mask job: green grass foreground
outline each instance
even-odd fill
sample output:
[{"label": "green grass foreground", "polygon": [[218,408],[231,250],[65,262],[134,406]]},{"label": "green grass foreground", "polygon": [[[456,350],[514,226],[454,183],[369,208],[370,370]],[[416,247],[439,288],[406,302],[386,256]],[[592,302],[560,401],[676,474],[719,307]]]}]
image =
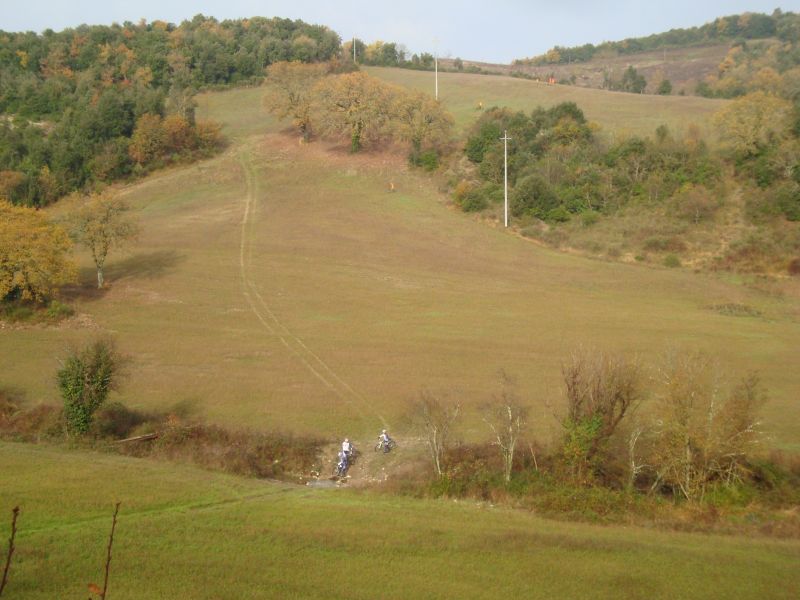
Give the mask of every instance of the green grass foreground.
[{"label": "green grass foreground", "polygon": [[319,490],[236,478],[170,464],[85,452],[0,442],[0,507],[22,506],[16,556],[11,570],[8,597],[19,600],[85,597],[87,583],[101,579],[114,501],[122,501],[111,569],[109,596],[115,600],[150,598],[235,599],[254,598],[571,598],[681,598],[794,599],[800,592],[800,542],[659,532],[629,527],[605,527],[547,521],[525,512],[461,503],[404,499],[346,490]]}]

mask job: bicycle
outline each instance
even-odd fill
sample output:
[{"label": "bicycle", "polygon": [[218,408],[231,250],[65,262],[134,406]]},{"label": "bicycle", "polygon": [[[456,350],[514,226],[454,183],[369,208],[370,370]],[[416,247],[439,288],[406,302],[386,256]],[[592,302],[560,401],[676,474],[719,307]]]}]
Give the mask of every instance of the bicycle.
[{"label": "bicycle", "polygon": [[383,451],[383,453],[388,453],[395,448],[397,444],[394,440],[391,439],[386,442],[382,440],[378,442],[374,448],[375,452]]},{"label": "bicycle", "polygon": [[343,478],[347,476],[347,472],[350,465],[346,462],[340,462],[334,465],[333,476],[335,478]]}]

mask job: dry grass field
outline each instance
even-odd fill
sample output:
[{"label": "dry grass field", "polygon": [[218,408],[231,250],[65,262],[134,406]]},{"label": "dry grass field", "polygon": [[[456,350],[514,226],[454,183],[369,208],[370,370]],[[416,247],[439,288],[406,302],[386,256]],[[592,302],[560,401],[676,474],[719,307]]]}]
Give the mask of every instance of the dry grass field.
[{"label": "dry grass field", "polygon": [[[143,234],[133,250],[111,257],[107,291],[92,291],[90,261],[82,256],[84,287],[69,297],[81,316],[55,328],[7,328],[0,331],[0,385],[20,389],[29,402],[57,402],[54,373],[67,345],[104,333],[112,334],[130,360],[119,400],[136,407],[164,410],[179,404],[212,421],[237,426],[268,427],[332,435],[373,436],[383,423],[401,431],[406,425],[407,404],[424,387],[455,397],[471,408],[497,390],[496,371],[502,367],[518,379],[520,394],[532,405],[535,427],[543,437],[557,425],[553,412],[560,399],[560,364],[580,345],[640,355],[651,365],[670,347],[710,351],[732,373],[758,369],[772,398],[766,409],[766,425],[779,447],[800,448],[800,378],[796,350],[800,343],[798,301],[701,274],[590,260],[546,250],[451,209],[428,175],[408,171],[401,158],[383,154],[356,157],[321,143],[303,147],[262,112],[260,90],[251,88],[201,96],[200,113],[223,122],[232,144],[222,156],[197,164],[161,172],[122,191],[142,218]],[[457,77],[488,102],[490,90],[502,104],[539,103],[548,93],[554,103],[563,91],[516,80],[462,75],[444,78],[443,94],[447,98]],[[589,116],[613,125],[615,112],[626,110],[635,122],[652,119],[643,102],[665,102],[676,120],[714,105],[698,99],[615,96],[633,104],[604,106],[605,92],[567,89],[595,97]],[[760,311],[761,317],[730,317],[708,309],[711,305],[741,303]],[[429,74],[386,70],[374,73],[409,84]],[[475,438],[485,434],[476,419],[467,418],[465,436]],[[466,92],[462,92],[462,124],[466,123]]]},{"label": "dry grass field", "polygon": [[[562,85],[549,85],[545,83],[502,76],[455,73],[439,73],[439,94],[442,101],[455,117],[458,126],[463,129],[479,116],[478,104],[482,101],[483,107],[504,106],[529,112],[538,106],[547,108],[562,102],[573,101],[583,110],[589,120],[600,124],[601,130],[613,136],[626,136],[633,135],[652,136],[656,128],[663,124],[680,136],[693,124],[698,126],[705,137],[711,138],[709,120],[727,101],[693,97],[641,95]],[[366,69],[370,74],[392,83],[433,93],[434,87],[434,74],[430,72],[388,68],[372,67]]]}]

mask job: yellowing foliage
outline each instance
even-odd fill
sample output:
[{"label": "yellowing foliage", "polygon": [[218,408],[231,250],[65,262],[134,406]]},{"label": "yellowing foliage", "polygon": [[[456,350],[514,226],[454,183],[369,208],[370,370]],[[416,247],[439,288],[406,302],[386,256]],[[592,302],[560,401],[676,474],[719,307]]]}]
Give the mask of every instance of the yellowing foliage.
[{"label": "yellowing foliage", "polygon": [[351,142],[351,151],[358,152],[364,143],[379,138],[384,132],[391,115],[394,86],[389,85],[362,72],[355,72],[323,78],[316,87],[315,92],[317,97],[318,117],[320,126],[323,130],[333,134],[348,134]]},{"label": "yellowing foliage", "polygon": [[753,154],[763,145],[778,137],[786,130],[787,122],[792,106],[790,102],[758,90],[733,101],[714,116],[713,120],[718,129],[721,141],[733,152],[744,156]]},{"label": "yellowing foliage", "polygon": [[0,199],[0,299],[15,299],[41,301],[54,294],[59,286],[75,281],[77,270],[69,256],[72,245],[66,232],[60,227],[49,222],[43,214],[35,209],[16,207]]},{"label": "yellowing foliage", "polygon": [[268,91],[264,99],[264,104],[267,109],[281,119],[290,118],[295,126],[299,129],[305,140],[309,140],[312,133],[312,118],[313,88],[315,83],[327,72],[325,65],[283,61],[275,63],[269,66],[267,70]]},{"label": "yellowing foliage", "polygon": [[395,102],[393,119],[396,124],[397,133],[400,139],[410,142],[412,146],[412,153],[419,154],[426,144],[436,146],[446,142],[450,137],[454,123],[452,116],[431,96],[422,92],[407,92],[400,91]]},{"label": "yellowing foliage", "polygon": [[167,139],[162,124],[162,118],[158,115],[148,114],[144,114],[137,121],[131,140],[129,148],[129,153],[132,159],[141,165],[161,155],[166,147]]},{"label": "yellowing foliage", "polygon": [[196,141],[194,133],[188,121],[181,115],[175,113],[164,118],[162,122],[162,127],[164,131],[166,147],[170,150],[178,152],[184,150],[193,149]]},{"label": "yellowing foliage", "polygon": [[16,54],[20,61],[20,66],[24,69],[28,67],[29,61],[29,56],[27,52],[23,50],[16,50]]}]

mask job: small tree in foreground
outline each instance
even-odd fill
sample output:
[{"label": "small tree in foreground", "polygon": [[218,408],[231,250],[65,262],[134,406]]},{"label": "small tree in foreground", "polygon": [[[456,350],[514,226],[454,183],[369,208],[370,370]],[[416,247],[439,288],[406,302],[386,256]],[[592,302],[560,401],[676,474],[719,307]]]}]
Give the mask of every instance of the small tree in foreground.
[{"label": "small tree in foreground", "polygon": [[620,356],[580,351],[575,353],[562,370],[566,390],[567,414],[562,423],[564,431],[563,454],[575,480],[580,482],[591,478],[599,465],[599,461],[611,437],[626,414],[642,400],[644,393],[642,372],[638,362],[628,360]]},{"label": "small tree in foreground", "polygon": [[502,387],[500,394],[482,407],[483,419],[491,430],[501,454],[504,466],[504,481],[510,482],[516,445],[525,426],[528,413],[528,408],[521,405],[514,389],[514,381],[502,370],[499,375]]},{"label": "small tree in foreground", "polygon": [[7,553],[2,576],[0,579],[0,595],[1,597],[8,581],[8,575],[10,568],[11,562],[15,549],[15,541],[17,530],[17,521],[20,510],[19,507],[15,507],[12,511],[11,532],[9,540]]},{"label": "small tree in foreground", "polygon": [[451,404],[447,403],[433,393],[424,389],[420,394],[420,398],[415,405],[415,412],[425,430],[426,438],[436,474],[440,477],[444,475],[443,464],[443,456],[449,442],[453,426],[460,415],[460,407],[459,403]]},{"label": "small tree in foreground", "polygon": [[97,287],[102,288],[104,284],[104,268],[107,257],[111,249],[122,246],[136,237],[139,230],[138,224],[127,214],[130,208],[122,199],[105,194],[93,195],[72,217],[72,233],[75,240],[90,251],[97,270]]},{"label": "small tree in foreground", "polygon": [[57,374],[58,385],[63,399],[67,433],[71,435],[83,435],[90,429],[94,413],[105,403],[110,391],[115,388],[116,378],[119,368],[119,359],[112,342],[108,340],[99,340],[80,351],[72,351],[63,363]]},{"label": "small tree in foreground", "polygon": [[740,481],[746,458],[760,442],[758,411],[766,399],[756,374],[747,375],[726,389],[718,369],[707,356],[700,353],[669,356],[661,374],[663,390],[658,399],[655,449],[653,459],[657,472],[654,489],[661,485],[667,485],[688,500],[702,500],[710,483],[718,481],[729,485]]},{"label": "small tree in foreground", "polygon": [[101,589],[97,584],[91,583],[89,585],[89,590],[92,594],[96,594],[100,600],[106,600],[107,596],[109,575],[110,571],[110,566],[112,558],[112,550],[119,509],[121,502],[116,502],[115,509],[113,516],[111,530],[107,547],[107,551],[104,574],[104,583]]}]

